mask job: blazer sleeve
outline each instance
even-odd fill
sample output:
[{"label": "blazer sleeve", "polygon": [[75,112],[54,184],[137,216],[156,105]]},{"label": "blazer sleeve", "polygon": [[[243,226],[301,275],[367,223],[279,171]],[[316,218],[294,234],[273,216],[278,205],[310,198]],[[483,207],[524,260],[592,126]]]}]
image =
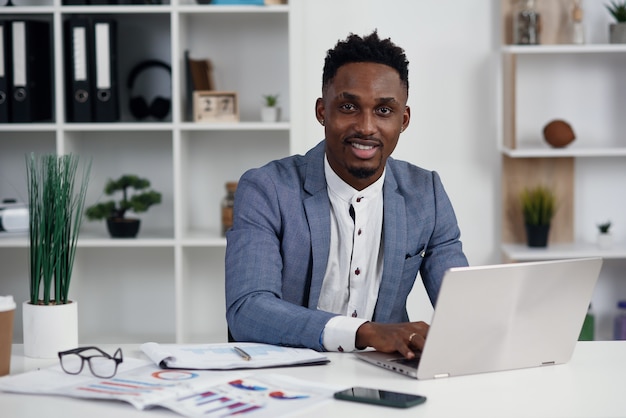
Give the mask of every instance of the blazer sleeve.
[{"label": "blazer sleeve", "polygon": [[[227,244],[225,260],[225,278],[226,316],[230,331],[234,339],[240,341],[252,341],[309,348],[324,351],[320,338],[325,325],[334,314],[306,307],[307,301],[305,296],[310,288],[311,243],[307,238],[308,226],[299,196],[301,188],[293,183],[281,184],[281,175],[266,169],[255,169],[247,172],[240,179],[235,197],[233,226],[227,233]],[[285,259],[298,260],[285,269]],[[301,266],[300,271],[294,271],[293,264]],[[284,234],[286,228],[291,228],[288,234]],[[291,277],[283,277],[288,273]]]}]

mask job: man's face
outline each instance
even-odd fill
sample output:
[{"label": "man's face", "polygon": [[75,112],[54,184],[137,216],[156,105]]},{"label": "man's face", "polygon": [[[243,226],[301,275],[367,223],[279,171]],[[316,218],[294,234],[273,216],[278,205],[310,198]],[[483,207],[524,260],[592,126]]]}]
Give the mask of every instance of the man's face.
[{"label": "man's face", "polygon": [[400,133],[408,126],[410,118],[410,109],[406,106],[407,92],[396,70],[386,65],[374,63],[350,63],[340,67],[336,75],[323,92],[323,96],[316,101],[316,117],[325,125],[326,153],[330,165],[337,175],[354,188],[360,190],[372,184],[382,175],[387,159],[396,147]]}]

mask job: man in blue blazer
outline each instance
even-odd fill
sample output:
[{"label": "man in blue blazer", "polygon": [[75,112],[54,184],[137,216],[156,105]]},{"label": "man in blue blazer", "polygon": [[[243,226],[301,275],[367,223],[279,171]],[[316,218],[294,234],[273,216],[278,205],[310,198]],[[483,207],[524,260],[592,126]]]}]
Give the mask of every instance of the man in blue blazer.
[{"label": "man in blue blazer", "polygon": [[380,39],[376,31],[362,38],[352,33],[327,53],[323,72],[322,95],[315,104],[316,117],[325,128],[325,139],[303,156],[295,155],[246,172],[240,179],[235,198],[233,227],[227,232],[226,267],[226,301],[228,325],[234,339],[334,351],[348,351],[370,347],[387,352],[397,351],[412,359],[423,346],[429,326],[424,321],[409,322],[406,306],[407,298],[419,273],[431,301],[435,305],[444,272],[450,267],[467,265],[453,208],[437,174],[390,157],[401,134],[409,124],[408,89],[408,63],[403,50],[388,39]]}]

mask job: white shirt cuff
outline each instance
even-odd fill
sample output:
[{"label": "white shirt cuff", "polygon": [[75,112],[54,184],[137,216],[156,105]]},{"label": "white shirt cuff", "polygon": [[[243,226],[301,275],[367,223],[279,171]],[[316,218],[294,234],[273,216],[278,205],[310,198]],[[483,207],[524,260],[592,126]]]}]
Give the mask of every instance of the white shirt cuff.
[{"label": "white shirt cuff", "polygon": [[336,351],[343,352],[347,352],[356,351],[355,343],[357,330],[363,323],[368,322],[366,319],[349,317],[347,316],[335,316],[328,321],[323,331],[322,342],[326,350],[332,352]]}]

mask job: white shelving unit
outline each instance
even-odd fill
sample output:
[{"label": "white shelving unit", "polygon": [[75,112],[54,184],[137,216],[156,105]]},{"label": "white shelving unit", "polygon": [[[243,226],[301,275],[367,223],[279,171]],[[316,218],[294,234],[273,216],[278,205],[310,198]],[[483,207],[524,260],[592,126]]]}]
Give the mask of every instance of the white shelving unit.
[{"label": "white shelving unit", "polygon": [[[108,237],[104,222],[84,222],[79,241],[71,292],[71,297],[79,303],[79,341],[84,342],[217,342],[226,340],[224,293],[224,254],[226,242],[221,235],[220,201],[225,194],[225,183],[239,178],[246,169],[290,154],[289,5],[227,6],[199,5],[187,0],[158,5],[64,6],[57,0],[52,4],[41,4],[42,0],[33,0],[32,4],[0,9],[0,19],[32,18],[49,20],[54,26],[55,114],[53,123],[0,124],[0,198],[17,198],[25,202],[26,192],[24,156],[28,153],[76,153],[84,160],[93,158],[92,175],[86,203],[91,205],[100,198],[106,181],[127,172],[150,178],[153,188],[163,193],[163,202],[140,216],[142,224],[138,239],[115,240]],[[114,17],[118,23],[118,66],[121,121],[114,123],[65,123],[62,25],[67,16],[78,15]],[[184,56],[187,49],[193,58],[212,59],[217,89],[238,92],[240,123],[200,124],[187,119]],[[172,97],[172,111],[164,121],[135,121],[128,110],[129,93],[126,87],[126,78],[132,67],[144,59],[158,59],[171,64],[172,81],[157,79],[143,95],[149,102],[154,96]],[[18,302],[28,297],[27,237],[0,234],[0,293],[14,295]],[[277,94],[282,111],[282,121],[275,123],[261,123],[259,114],[263,94]],[[15,341],[21,342],[21,309],[17,309]]]},{"label": "white shelving unit", "polygon": [[[578,255],[595,254],[615,258],[624,251],[599,251],[589,245],[595,238],[595,225],[608,218],[613,221],[617,247],[621,245],[626,220],[622,208],[626,202],[619,193],[607,193],[600,190],[620,190],[626,175],[626,139],[623,134],[626,124],[621,111],[626,87],[621,75],[626,65],[626,45],[542,45],[538,46],[506,46],[502,48],[505,93],[503,106],[504,132],[501,148],[503,159],[503,201],[504,243],[524,243],[524,236],[520,233],[519,218],[510,215],[520,208],[515,198],[522,187],[540,182],[553,186],[558,190],[560,202],[552,244],[568,243],[577,247],[571,252]],[[542,127],[553,119],[564,119],[572,125],[577,136],[574,142],[564,148],[551,148],[542,138]],[[512,249],[511,245],[503,245],[505,257],[515,260],[539,257],[538,251],[526,252]],[[555,258],[563,253],[550,244],[541,254],[540,258]]]},{"label": "white shelving unit", "polygon": [[[502,255],[506,261],[526,261],[598,256],[605,260],[592,305],[596,314],[596,339],[611,339],[615,301],[624,298],[623,268],[626,262],[626,195],[622,192],[626,183],[626,121],[623,110],[626,103],[626,80],[623,76],[626,65],[626,45],[608,44],[597,36],[601,29],[608,29],[608,14],[601,3],[584,2],[587,29],[595,39],[584,45],[559,44],[563,34],[556,33],[556,28],[565,29],[566,25],[557,24],[566,13],[561,9],[565,3],[542,3],[544,28],[552,31],[543,45],[510,45],[510,34],[503,32],[500,53],[502,61],[502,135],[498,146],[502,156]],[[548,245],[545,249],[527,247],[518,195],[522,188],[543,183],[556,191],[559,206],[552,224]],[[559,118],[570,123],[576,135],[575,141],[563,148],[552,148],[544,140],[542,131],[546,123]],[[602,250],[597,244],[598,224],[608,220],[612,221],[613,246]],[[501,4],[502,22],[509,22],[510,2],[503,0]]]}]

